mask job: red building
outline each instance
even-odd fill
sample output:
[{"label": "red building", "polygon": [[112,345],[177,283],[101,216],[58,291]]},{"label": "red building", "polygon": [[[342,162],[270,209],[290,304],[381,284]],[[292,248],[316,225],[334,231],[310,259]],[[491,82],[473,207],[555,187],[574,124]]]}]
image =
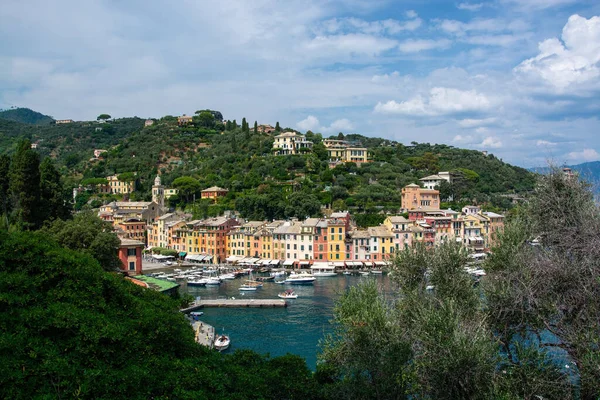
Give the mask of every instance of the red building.
[{"label": "red building", "polygon": [[126,238],[120,238],[121,243],[119,247],[118,254],[122,264],[121,269],[129,275],[137,275],[142,273],[142,250],[144,247],[144,243],[140,241]]},{"label": "red building", "polygon": [[313,249],[314,259],[318,261],[328,261],[328,251],[327,228],[327,220],[320,220],[317,224],[315,228],[313,239]]}]

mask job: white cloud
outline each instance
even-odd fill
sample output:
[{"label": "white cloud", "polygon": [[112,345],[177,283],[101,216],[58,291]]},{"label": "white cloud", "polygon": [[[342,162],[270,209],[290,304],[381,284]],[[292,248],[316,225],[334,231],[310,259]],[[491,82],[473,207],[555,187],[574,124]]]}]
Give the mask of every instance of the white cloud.
[{"label": "white cloud", "polygon": [[517,8],[524,10],[543,9],[566,5],[574,3],[580,0],[501,0],[501,3],[503,3],[514,6]]},{"label": "white cloud", "polygon": [[558,143],[544,140],[537,140],[536,145],[536,146],[541,147],[550,147],[557,146],[557,144]]},{"label": "white cloud", "polygon": [[426,39],[408,39],[398,45],[398,47],[402,52],[407,53],[413,53],[422,51],[426,50],[437,49],[444,49],[449,47],[453,43],[447,39],[432,40]]},{"label": "white cloud", "polygon": [[394,35],[406,31],[413,31],[417,29],[422,25],[422,21],[414,11],[407,12],[408,20],[402,21],[391,19],[372,21],[368,21],[361,19],[352,17],[344,18],[335,18],[324,21],[313,28],[317,36],[322,36],[331,34],[354,33],[360,33],[372,35]]},{"label": "white cloud", "polygon": [[454,142],[462,144],[467,144],[472,143],[473,139],[473,137],[471,136],[456,135],[453,139],[453,143]]},{"label": "white cloud", "polygon": [[583,162],[596,161],[600,160],[600,154],[594,149],[587,148],[583,150],[578,152],[571,152],[567,154],[567,160],[574,161],[579,163]]},{"label": "white cloud", "polygon": [[304,44],[304,48],[309,52],[308,56],[313,55],[322,56],[330,58],[336,55],[352,55],[375,56],[385,51],[393,48],[397,46],[397,42],[393,39],[363,34],[343,34],[345,35],[322,36],[318,36],[309,41]]},{"label": "white cloud", "polygon": [[300,121],[296,124],[299,129],[303,131],[305,131],[312,130],[310,131],[318,130],[320,126],[319,120],[315,117],[311,115],[310,115],[305,119],[301,121]]},{"label": "white cloud", "polygon": [[330,126],[321,126],[319,119],[312,115],[310,115],[303,120],[299,121],[296,125],[301,131],[306,131],[310,130],[314,132],[332,133],[343,132],[348,132],[354,128],[352,122],[345,118],[335,120]]},{"label": "white cloud", "polygon": [[352,123],[347,119],[346,118],[342,118],[334,121],[327,130],[334,131],[348,131],[353,129],[354,128]]},{"label": "white cloud", "polygon": [[430,90],[429,96],[426,100],[420,94],[409,100],[399,103],[393,100],[383,103],[379,102],[375,107],[374,111],[379,113],[390,114],[399,114],[417,116],[432,116],[453,114],[467,112],[474,112],[483,111],[489,109],[491,104],[489,99],[484,95],[479,93],[474,90],[465,91],[453,88],[439,87],[435,87]]},{"label": "white cloud", "polygon": [[596,16],[589,19],[576,15],[572,15],[564,27],[562,33],[562,43],[558,38],[547,39],[539,44],[539,54],[535,57],[526,60],[513,69],[515,73],[527,79],[539,80],[559,92],[564,92],[571,87],[586,84],[585,89],[589,89],[589,83],[598,87],[600,74],[600,17]]},{"label": "white cloud", "polygon": [[461,3],[457,5],[457,7],[458,9],[470,11],[479,11],[484,5],[484,3]]},{"label": "white cloud", "polygon": [[497,138],[493,137],[489,136],[491,137],[486,137],[478,146],[478,147],[485,148],[501,148],[503,145],[501,141]]},{"label": "white cloud", "polygon": [[492,124],[496,123],[497,119],[492,117],[491,118],[479,119],[465,119],[458,121],[458,123],[461,127],[466,128],[472,128],[482,126],[492,125]]},{"label": "white cloud", "polygon": [[405,14],[407,17],[412,19],[417,18],[418,14],[413,10],[407,10]]}]

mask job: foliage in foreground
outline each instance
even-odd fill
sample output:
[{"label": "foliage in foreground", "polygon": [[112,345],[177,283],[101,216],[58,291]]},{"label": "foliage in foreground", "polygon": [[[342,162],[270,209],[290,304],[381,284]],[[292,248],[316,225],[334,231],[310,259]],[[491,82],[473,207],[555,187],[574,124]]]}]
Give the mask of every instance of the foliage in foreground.
[{"label": "foliage in foreground", "polygon": [[[387,299],[372,280],[347,290],[334,309],[335,333],[324,340],[316,379],[326,384],[327,396],[354,399],[543,399],[597,398],[600,388],[598,374],[598,297],[592,298],[599,281],[592,279],[585,284],[570,274],[585,274],[580,268],[590,268],[596,259],[579,258],[574,246],[567,246],[569,263],[550,264],[561,251],[549,245],[538,250],[517,239],[529,237],[515,225],[509,227],[489,264],[489,272],[481,287],[463,269],[470,262],[465,250],[455,243],[447,243],[431,250],[419,246],[407,249],[397,255],[391,276],[399,288],[399,296]],[[547,220],[542,242],[565,246],[569,241],[559,239],[547,228],[564,226],[544,215]],[[526,213],[535,220],[535,208],[545,195],[558,196],[543,185],[543,190]],[[595,210],[582,205],[587,218],[591,218]],[[576,190],[570,196],[577,196],[577,186],[566,191]],[[575,294],[573,285],[584,292]],[[559,186],[577,184],[553,182]],[[572,373],[562,366],[571,364]],[[575,322],[574,311],[582,318]],[[581,220],[573,215],[566,220]]]},{"label": "foliage in foreground", "polygon": [[0,398],[21,399],[50,398],[136,398],[243,399],[255,398],[276,399],[287,398],[296,399],[315,398],[316,391],[310,372],[301,358],[292,355],[271,359],[249,351],[237,352],[230,356],[224,356],[194,344],[192,327],[177,310],[176,301],[159,293],[136,286],[116,274],[106,273],[92,257],[61,248],[39,233],[10,233],[0,230],[0,370]]}]

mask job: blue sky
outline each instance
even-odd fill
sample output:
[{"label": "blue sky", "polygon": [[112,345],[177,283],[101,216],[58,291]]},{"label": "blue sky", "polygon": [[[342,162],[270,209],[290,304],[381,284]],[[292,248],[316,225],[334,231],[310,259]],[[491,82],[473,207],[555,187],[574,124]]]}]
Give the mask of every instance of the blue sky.
[{"label": "blue sky", "polygon": [[489,151],[508,162],[527,167],[555,163],[575,163],[600,160],[600,2],[583,0],[398,1],[356,0],[151,1],[3,0],[0,18],[0,108],[23,105],[58,118],[93,119],[98,115],[154,117],[187,114],[205,108],[220,110],[226,118],[279,124],[303,131],[310,129],[328,135],[341,131],[388,138],[405,143],[428,142]]}]

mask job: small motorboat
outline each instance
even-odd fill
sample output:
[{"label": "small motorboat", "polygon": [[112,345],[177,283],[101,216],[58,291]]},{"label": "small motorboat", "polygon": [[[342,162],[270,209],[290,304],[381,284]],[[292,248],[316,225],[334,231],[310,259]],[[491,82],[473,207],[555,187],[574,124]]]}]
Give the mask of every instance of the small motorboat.
[{"label": "small motorboat", "polygon": [[203,312],[199,311],[193,311],[195,312],[190,312],[190,316],[194,321],[198,321],[200,316],[201,316],[205,313]]},{"label": "small motorboat", "polygon": [[371,272],[370,270],[371,274],[375,274],[379,275],[383,274],[383,271],[381,270],[371,270]]},{"label": "small motorboat", "polygon": [[219,276],[219,279],[224,280],[231,280],[235,279],[235,275],[232,273],[226,273],[228,274],[223,274]]},{"label": "small motorboat", "polygon": [[255,291],[257,290],[257,286],[248,284],[242,284],[239,288],[240,291]]},{"label": "small motorboat", "polygon": [[359,275],[360,274],[364,276],[366,276],[370,274],[370,272],[368,271],[359,271]]},{"label": "small motorboat", "polygon": [[220,279],[216,278],[209,278],[207,279],[206,280],[206,285],[209,286],[216,286],[221,284],[221,283]]},{"label": "small motorboat", "polygon": [[206,279],[195,279],[191,280],[188,280],[187,285],[190,286],[206,286]]},{"label": "small motorboat", "polygon": [[220,351],[226,350],[230,345],[230,340],[229,336],[223,334],[217,336],[214,341],[214,348]]},{"label": "small motorboat", "polygon": [[278,297],[284,299],[296,299],[298,296],[293,290],[289,289],[279,294],[278,293]]},{"label": "small motorboat", "polygon": [[345,271],[344,270],[343,275],[350,275],[353,273],[350,271]]}]

